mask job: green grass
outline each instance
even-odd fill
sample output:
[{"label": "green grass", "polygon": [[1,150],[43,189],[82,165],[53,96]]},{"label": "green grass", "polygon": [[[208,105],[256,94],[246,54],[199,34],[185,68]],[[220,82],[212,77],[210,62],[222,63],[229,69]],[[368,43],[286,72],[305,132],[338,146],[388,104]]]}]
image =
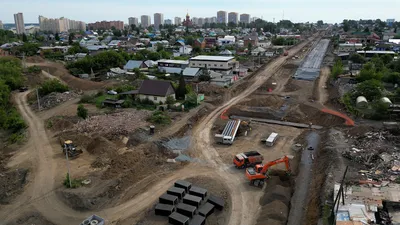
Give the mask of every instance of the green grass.
[{"label": "green grass", "polygon": [[102,108],[102,102],[106,99],[117,99],[117,95],[112,95],[104,94],[106,95],[102,95],[95,98],[95,103],[96,107],[101,108]]}]

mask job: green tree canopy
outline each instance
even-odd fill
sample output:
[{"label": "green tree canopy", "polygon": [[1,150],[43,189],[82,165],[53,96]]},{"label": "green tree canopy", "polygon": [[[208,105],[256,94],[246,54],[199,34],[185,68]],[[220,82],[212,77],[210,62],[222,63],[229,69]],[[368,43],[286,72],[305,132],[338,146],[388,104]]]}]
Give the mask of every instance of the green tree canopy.
[{"label": "green tree canopy", "polygon": [[362,55],[355,53],[357,54],[352,54],[349,59],[350,60],[354,63],[362,64],[366,62],[366,60]]},{"label": "green tree canopy", "polygon": [[363,82],[358,84],[354,90],[354,92],[353,96],[357,97],[359,96],[363,96],[367,99],[371,101],[372,100],[380,99],[383,95],[383,90],[384,90],[383,86],[379,80],[378,80],[370,79],[372,80],[367,80]]}]

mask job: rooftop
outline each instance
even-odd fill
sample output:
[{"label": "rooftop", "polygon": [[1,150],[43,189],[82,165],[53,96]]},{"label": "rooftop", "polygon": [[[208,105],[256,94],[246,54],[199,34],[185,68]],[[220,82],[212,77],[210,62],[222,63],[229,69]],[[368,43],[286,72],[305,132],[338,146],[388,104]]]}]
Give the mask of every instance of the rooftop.
[{"label": "rooftop", "polygon": [[226,56],[213,56],[199,55],[201,56],[197,56],[190,59],[191,60],[200,60],[217,61],[228,61],[234,59],[234,57]]},{"label": "rooftop", "polygon": [[179,64],[189,64],[189,61],[185,60],[169,60],[164,59],[157,61],[163,63]]},{"label": "rooftop", "polygon": [[393,51],[357,51],[357,53],[361,54],[365,53],[366,54],[395,54],[395,52]]}]

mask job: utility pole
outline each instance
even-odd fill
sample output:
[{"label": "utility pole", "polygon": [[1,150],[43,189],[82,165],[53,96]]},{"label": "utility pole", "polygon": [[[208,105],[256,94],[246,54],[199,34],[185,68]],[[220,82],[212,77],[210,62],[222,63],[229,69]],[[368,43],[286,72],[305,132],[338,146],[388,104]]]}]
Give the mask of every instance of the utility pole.
[{"label": "utility pole", "polygon": [[70,169],[68,157],[68,149],[67,147],[65,151],[66,155],[67,167],[68,173],[67,171],[69,183],[69,187],[72,188],[72,184],[71,180]]},{"label": "utility pole", "polygon": [[36,89],[37,99],[38,109],[40,112],[41,108],[40,103],[39,90],[38,92],[39,88]]}]

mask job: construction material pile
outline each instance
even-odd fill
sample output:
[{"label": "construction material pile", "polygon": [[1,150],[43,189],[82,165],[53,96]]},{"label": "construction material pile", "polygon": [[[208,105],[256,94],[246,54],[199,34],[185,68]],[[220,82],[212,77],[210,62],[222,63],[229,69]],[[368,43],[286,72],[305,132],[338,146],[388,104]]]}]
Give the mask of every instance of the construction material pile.
[{"label": "construction material pile", "polygon": [[[40,98],[40,104],[41,110],[49,109],[54,107],[62,103],[79,97],[81,95],[78,93],[73,91],[70,91],[62,93],[53,92],[45,96]],[[32,107],[34,110],[38,110],[38,106],[36,100],[34,103],[33,101]]]},{"label": "construction material pile", "polygon": [[398,146],[400,146],[400,137],[394,135],[387,131],[380,131],[376,132],[368,132],[362,135],[355,137],[354,143],[350,149],[342,153],[343,157],[360,164],[366,169],[359,171],[368,176],[368,178],[379,180],[394,180],[396,175],[400,175],[400,155]]},{"label": "construction material pile", "polygon": [[91,133],[95,133],[99,135],[103,135],[109,139],[114,139],[118,138],[122,135],[126,136],[130,133],[141,127],[147,126],[146,118],[150,115],[151,112],[143,110],[132,110],[110,114],[94,116],[88,118],[75,124],[74,129],[78,132]]}]

